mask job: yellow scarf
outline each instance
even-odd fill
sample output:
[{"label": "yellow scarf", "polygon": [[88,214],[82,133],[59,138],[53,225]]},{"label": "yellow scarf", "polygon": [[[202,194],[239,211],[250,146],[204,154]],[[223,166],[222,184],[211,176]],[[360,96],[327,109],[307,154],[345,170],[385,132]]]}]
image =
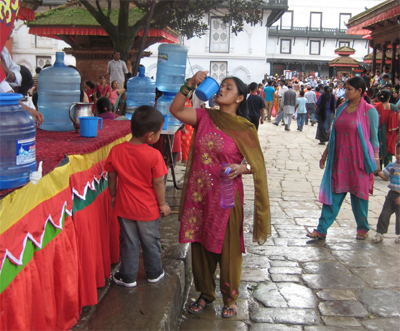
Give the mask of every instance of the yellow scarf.
[{"label": "yellow scarf", "polygon": [[[253,176],[255,191],[255,195],[254,200],[255,204],[254,208],[253,231],[253,241],[257,242],[261,245],[265,243],[267,239],[271,234],[271,218],[267,179],[265,164],[257,133],[253,125],[247,120],[240,116],[233,116],[217,110],[207,109],[209,116],[219,129],[229,136],[234,140],[242,155],[250,165]],[[195,130],[192,139],[182,192],[179,213],[179,220],[181,220],[183,208],[186,197],[186,193],[193,163],[193,157],[194,143],[197,129]]]}]

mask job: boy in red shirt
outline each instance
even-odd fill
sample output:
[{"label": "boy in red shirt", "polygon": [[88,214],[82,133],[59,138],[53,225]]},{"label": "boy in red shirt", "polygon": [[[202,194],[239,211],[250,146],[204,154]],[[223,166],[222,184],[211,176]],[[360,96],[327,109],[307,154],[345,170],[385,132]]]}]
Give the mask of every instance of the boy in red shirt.
[{"label": "boy in red shirt", "polygon": [[139,240],[142,246],[144,267],[148,281],[154,283],[165,277],[161,262],[161,251],[159,227],[160,211],[166,216],[170,213],[170,208],[165,201],[164,175],[168,173],[164,160],[160,152],[149,145],[153,144],[158,141],[164,122],[164,117],[158,110],[150,106],[141,106],[134,113],[131,120],[132,139],[113,147],[110,152],[105,165],[105,169],[108,173],[108,185],[111,198],[111,206],[115,209],[120,226],[120,248],[121,264],[120,269],[113,277],[114,282],[125,287],[133,287],[137,285],[136,281],[139,263]]}]

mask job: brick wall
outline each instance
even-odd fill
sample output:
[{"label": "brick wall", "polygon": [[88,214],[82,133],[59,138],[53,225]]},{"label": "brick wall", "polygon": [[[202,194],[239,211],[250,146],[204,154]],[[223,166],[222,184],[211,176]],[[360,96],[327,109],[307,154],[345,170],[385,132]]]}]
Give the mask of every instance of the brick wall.
[{"label": "brick wall", "polygon": [[76,58],[76,66],[81,73],[82,87],[84,82],[88,80],[92,81],[95,85],[99,83],[99,76],[104,75],[108,78],[107,69],[107,64],[112,59],[104,58]]}]

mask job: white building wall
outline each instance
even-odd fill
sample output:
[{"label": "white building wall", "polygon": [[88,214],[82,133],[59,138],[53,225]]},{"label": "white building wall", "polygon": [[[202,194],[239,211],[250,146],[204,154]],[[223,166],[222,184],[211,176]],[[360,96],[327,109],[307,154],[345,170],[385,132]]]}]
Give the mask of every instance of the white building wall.
[{"label": "white building wall", "polygon": [[[34,75],[37,64],[37,58],[50,58],[51,64],[55,62],[55,56],[56,52],[61,52],[65,48],[70,46],[63,41],[50,38],[36,38],[36,36],[29,34],[29,30],[23,21],[19,20],[15,22],[15,27],[11,36],[13,39],[12,47],[13,61],[20,65],[25,65]],[[65,65],[75,65],[76,62],[74,56],[65,54]]]},{"label": "white building wall", "polygon": [[[282,36],[278,38],[277,36],[269,36],[267,44],[267,59],[308,60],[313,61],[330,61],[337,57],[334,51],[339,45],[339,41],[349,42],[349,46],[355,49],[355,54],[351,56],[358,61],[362,62],[364,56],[370,52],[367,40],[355,40],[351,35],[339,38],[307,37]],[[289,0],[289,7],[288,11],[293,11],[293,27],[310,27],[310,18],[311,12],[322,12],[322,17],[321,21],[322,28],[339,29],[340,14],[351,14],[352,17],[365,10],[365,8],[370,8],[382,2],[382,0],[336,0],[333,2],[329,1],[309,0],[305,2],[302,0]],[[280,48],[280,38],[287,39],[292,39],[292,45],[291,54],[282,54]],[[309,40],[319,40],[321,44],[319,55],[310,55]],[[281,26],[281,20],[278,20],[271,29]],[[343,24],[340,28],[346,28]],[[327,71],[321,75],[327,74]]]}]

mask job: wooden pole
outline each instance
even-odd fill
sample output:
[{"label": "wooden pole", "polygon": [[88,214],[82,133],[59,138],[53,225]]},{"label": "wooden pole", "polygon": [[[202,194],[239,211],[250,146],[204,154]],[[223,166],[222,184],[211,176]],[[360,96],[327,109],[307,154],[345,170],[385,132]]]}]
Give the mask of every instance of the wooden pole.
[{"label": "wooden pole", "polygon": [[396,55],[396,50],[398,43],[394,42],[396,43],[392,43],[392,51],[391,68],[391,76],[392,86],[396,85],[395,84],[395,73]]},{"label": "wooden pole", "polygon": [[374,46],[373,49],[373,53],[372,68],[372,73],[373,77],[375,76],[376,72],[376,58],[377,50],[377,46]]},{"label": "wooden pole", "polygon": [[381,68],[380,70],[382,75],[382,73],[385,65],[386,57],[387,45],[385,44],[383,45],[382,46],[382,57],[381,64]]}]

